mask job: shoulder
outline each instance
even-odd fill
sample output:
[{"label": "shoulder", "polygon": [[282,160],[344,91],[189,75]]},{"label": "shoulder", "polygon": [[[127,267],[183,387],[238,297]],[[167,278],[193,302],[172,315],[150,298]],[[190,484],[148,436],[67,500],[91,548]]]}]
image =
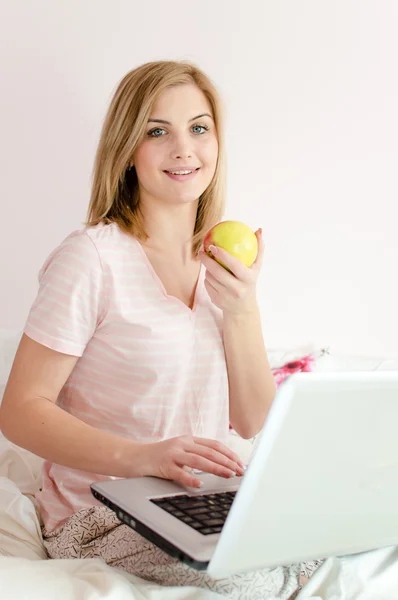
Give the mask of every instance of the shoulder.
[{"label": "shoulder", "polygon": [[128,236],[120,230],[119,226],[115,223],[105,224],[101,223],[95,226],[87,227],[75,233],[83,235],[90,239],[95,246],[103,246],[115,244],[118,245],[125,243]]},{"label": "shoulder", "polygon": [[85,228],[81,233],[91,241],[103,263],[112,263],[112,260],[121,259],[128,256],[130,259],[138,255],[137,248],[138,244],[134,237],[122,231],[116,223],[100,224],[94,227]]},{"label": "shoulder", "polygon": [[100,267],[100,262],[98,252],[95,245],[87,234],[85,229],[81,229],[70,234],[49,254],[42,267],[39,274],[39,278],[43,277],[47,272],[55,269],[59,270],[63,268],[73,267],[78,270],[86,270],[93,268]]},{"label": "shoulder", "polygon": [[102,268],[104,263],[108,263],[107,256],[116,253],[120,253],[130,238],[120,230],[115,223],[107,225],[103,223],[93,227],[86,227],[72,232],[51,252],[41,270],[41,275],[52,265],[61,263],[65,264],[74,263],[79,264],[86,269]]}]

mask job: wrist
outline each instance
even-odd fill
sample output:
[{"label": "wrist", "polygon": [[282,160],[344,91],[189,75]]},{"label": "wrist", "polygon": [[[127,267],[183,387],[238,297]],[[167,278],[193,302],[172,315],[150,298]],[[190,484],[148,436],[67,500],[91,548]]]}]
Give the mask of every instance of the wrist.
[{"label": "wrist", "polygon": [[151,445],[131,440],[125,439],[122,441],[125,442],[118,450],[118,456],[116,459],[120,466],[121,476],[123,478],[141,477],[146,474],[146,462],[147,449]]},{"label": "wrist", "polygon": [[259,309],[258,304],[256,300],[252,302],[243,307],[239,310],[229,311],[231,310],[224,310],[223,313],[224,321],[236,322],[238,324],[242,322],[247,322],[248,319],[257,318],[259,315]]}]

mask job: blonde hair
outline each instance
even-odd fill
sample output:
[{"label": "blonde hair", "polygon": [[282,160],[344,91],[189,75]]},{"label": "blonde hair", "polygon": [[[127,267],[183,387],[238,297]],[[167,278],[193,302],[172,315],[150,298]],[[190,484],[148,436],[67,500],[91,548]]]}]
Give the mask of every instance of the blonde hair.
[{"label": "blonde hair", "polygon": [[154,103],[159,95],[168,87],[190,83],[194,83],[205,95],[211,106],[218,138],[218,159],[213,179],[199,199],[192,246],[195,255],[202,245],[206,232],[221,219],[224,212],[226,176],[221,100],[215,87],[207,75],[191,63],[170,61],[159,61],[147,63],[127,73],[118,85],[105,118],[94,163],[92,189],[86,225],[94,226],[100,223],[117,223],[122,230],[144,241],[148,238],[140,218],[138,184],[135,168],[128,169],[130,162],[145,133],[145,129]]}]

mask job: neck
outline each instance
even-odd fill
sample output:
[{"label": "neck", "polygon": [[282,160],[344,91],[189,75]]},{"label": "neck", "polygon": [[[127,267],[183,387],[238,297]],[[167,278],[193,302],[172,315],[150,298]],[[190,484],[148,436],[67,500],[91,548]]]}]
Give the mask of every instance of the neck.
[{"label": "neck", "polygon": [[162,203],[155,204],[151,201],[150,206],[145,201],[140,203],[140,209],[143,220],[144,228],[149,237],[143,244],[144,247],[163,254],[171,256],[175,259],[184,263],[192,261],[192,240],[196,218],[198,201],[184,205],[166,205]]}]

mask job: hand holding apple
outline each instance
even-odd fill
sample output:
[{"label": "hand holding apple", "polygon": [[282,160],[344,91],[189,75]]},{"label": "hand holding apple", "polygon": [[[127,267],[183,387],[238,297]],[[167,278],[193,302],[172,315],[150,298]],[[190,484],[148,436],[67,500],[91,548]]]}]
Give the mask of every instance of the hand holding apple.
[{"label": "hand holding apple", "polygon": [[258,309],[256,295],[256,285],[261,266],[264,249],[262,238],[262,230],[253,231],[244,224],[233,221],[226,221],[220,223],[210,230],[206,236],[204,244],[204,250],[199,253],[200,258],[206,269],[205,286],[212,302],[226,313],[233,314],[246,314]]}]

